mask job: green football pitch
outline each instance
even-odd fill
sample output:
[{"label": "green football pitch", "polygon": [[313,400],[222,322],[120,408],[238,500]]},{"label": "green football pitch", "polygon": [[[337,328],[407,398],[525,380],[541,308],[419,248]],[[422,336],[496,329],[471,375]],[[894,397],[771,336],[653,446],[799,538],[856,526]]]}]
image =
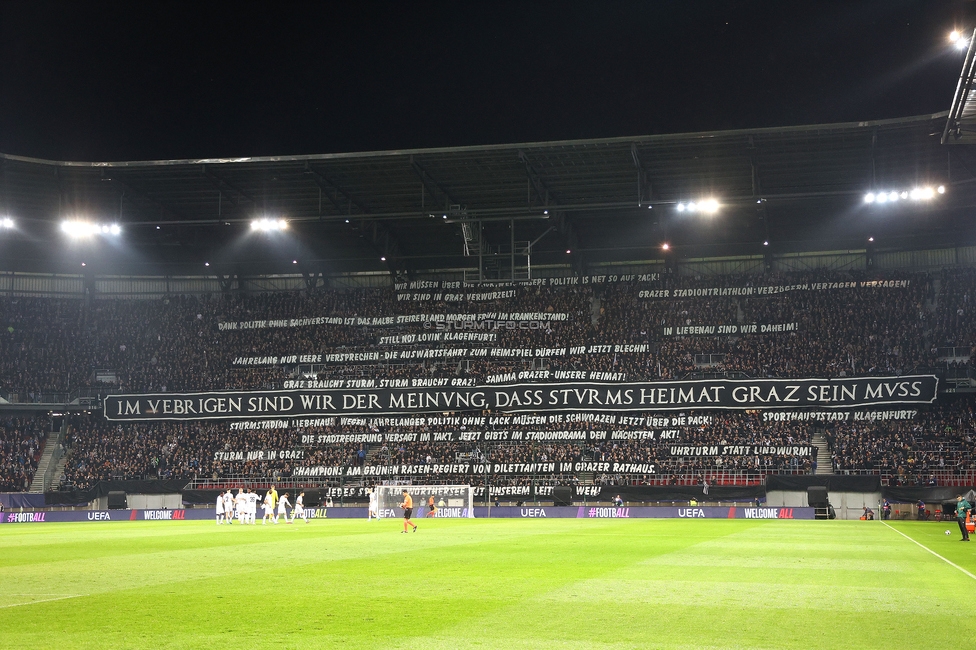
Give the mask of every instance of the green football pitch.
[{"label": "green football pitch", "polygon": [[0,648],[31,648],[489,648],[940,648],[972,647],[972,608],[976,597],[976,544],[959,543],[956,524],[816,521],[670,520],[421,520],[418,533],[399,534],[399,521],[323,520],[291,525],[217,526],[211,522],[115,522],[72,524],[5,524],[0,527]]}]

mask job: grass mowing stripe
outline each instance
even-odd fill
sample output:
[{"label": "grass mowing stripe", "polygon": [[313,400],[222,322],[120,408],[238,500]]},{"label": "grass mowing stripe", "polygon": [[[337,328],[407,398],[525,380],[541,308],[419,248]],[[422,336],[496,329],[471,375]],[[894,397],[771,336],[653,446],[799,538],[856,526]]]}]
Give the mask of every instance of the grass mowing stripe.
[{"label": "grass mowing stripe", "polygon": [[951,566],[957,569],[972,579],[976,580],[976,576],[972,573],[929,548],[902,532],[894,528],[885,522],[883,520],[881,523],[888,528],[896,532],[933,555],[942,560]]}]

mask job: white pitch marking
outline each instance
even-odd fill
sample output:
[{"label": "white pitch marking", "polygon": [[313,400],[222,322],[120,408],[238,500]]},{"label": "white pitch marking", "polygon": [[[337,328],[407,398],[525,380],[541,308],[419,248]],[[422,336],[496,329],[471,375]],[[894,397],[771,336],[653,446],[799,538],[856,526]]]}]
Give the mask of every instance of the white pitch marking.
[{"label": "white pitch marking", "polygon": [[[20,603],[16,603],[4,605],[0,605],[0,609],[36,604],[45,602],[49,602],[81,597],[85,595],[63,595],[58,597],[41,599]],[[0,594],[0,596],[15,596],[19,595],[24,596],[32,596],[37,594]]]},{"label": "white pitch marking", "polygon": [[885,522],[883,520],[881,523],[890,529],[904,537],[938,558],[942,560],[951,566],[957,569],[972,579],[976,580],[976,575],[963,568],[922,544],[909,536],[894,528]]}]

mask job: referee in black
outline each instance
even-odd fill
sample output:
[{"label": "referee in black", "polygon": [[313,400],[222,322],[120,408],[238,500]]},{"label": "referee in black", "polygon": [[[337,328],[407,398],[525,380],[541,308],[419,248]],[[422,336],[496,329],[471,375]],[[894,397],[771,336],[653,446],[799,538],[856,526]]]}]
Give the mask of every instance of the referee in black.
[{"label": "referee in black", "polygon": [[961,541],[970,541],[969,536],[969,532],[966,526],[966,513],[972,509],[972,505],[965,499],[961,495],[957,495],[956,500],[956,509],[957,519],[962,535]]}]

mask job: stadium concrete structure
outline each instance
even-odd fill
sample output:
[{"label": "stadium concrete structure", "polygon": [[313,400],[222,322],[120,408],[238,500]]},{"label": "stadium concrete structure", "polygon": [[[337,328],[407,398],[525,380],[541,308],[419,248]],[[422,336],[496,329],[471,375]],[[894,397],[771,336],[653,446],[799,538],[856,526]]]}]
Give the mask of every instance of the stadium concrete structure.
[{"label": "stadium concrete structure", "polygon": [[[6,337],[0,361],[0,417],[6,421],[7,506],[91,503],[113,492],[183,492],[185,503],[208,502],[216,489],[236,485],[303,487],[312,496],[362,504],[366,485],[386,480],[472,484],[491,501],[553,501],[561,485],[572,487],[571,501],[599,502],[621,493],[631,502],[777,500],[779,506],[806,506],[806,487],[822,485],[873,504],[883,493],[893,500],[938,502],[976,478],[973,444],[973,365],[976,163],[968,149],[939,141],[957,109],[946,113],[882,121],[544,143],[266,158],[82,163],[0,156],[0,211],[16,224],[0,232],[0,314]],[[72,240],[58,228],[64,219],[103,224],[106,234]],[[845,353],[829,360],[811,338],[821,316],[846,325],[815,336]],[[790,402],[803,380],[819,382],[802,409]],[[670,393],[684,380],[699,396],[682,404]],[[491,386],[515,386],[489,404],[478,399]],[[239,404],[274,405],[245,414]],[[493,326],[451,328],[452,320]],[[881,437],[897,443],[863,451]],[[643,401],[619,404],[629,389]]]}]

